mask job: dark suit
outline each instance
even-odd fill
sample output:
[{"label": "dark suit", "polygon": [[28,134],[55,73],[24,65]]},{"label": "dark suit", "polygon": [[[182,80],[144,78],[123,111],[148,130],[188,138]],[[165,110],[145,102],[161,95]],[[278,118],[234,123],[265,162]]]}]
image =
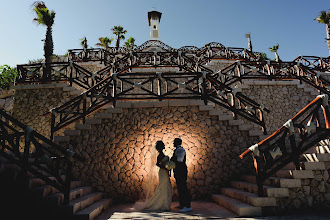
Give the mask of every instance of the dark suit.
[{"label": "dark suit", "polygon": [[174,163],[175,161],[176,166],[174,170],[174,176],[176,180],[177,187],[179,196],[179,202],[181,206],[186,207],[191,207],[190,202],[190,195],[188,190],[186,180],[187,182],[187,172],[186,159],[186,155],[185,151],[181,146],[177,146],[175,150],[171,159]]}]

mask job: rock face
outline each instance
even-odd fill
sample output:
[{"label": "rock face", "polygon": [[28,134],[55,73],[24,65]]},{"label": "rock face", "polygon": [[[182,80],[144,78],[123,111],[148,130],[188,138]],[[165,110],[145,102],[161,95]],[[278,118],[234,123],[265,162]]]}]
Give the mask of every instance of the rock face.
[{"label": "rock face", "polygon": [[69,100],[74,97],[68,92],[64,92],[62,88],[52,88],[50,89],[26,89],[16,90],[14,96],[14,102],[12,112],[13,117],[14,117],[23,123],[29,126],[46,137],[50,137],[50,125],[51,117],[46,117],[42,115],[46,113],[51,109],[58,106],[63,103]]},{"label": "rock face", "polygon": [[[156,155],[154,150],[155,141],[162,140],[166,146],[165,154],[171,157],[173,153],[173,138],[180,137],[183,141],[182,146],[186,149],[187,155],[188,177],[188,185],[193,199],[206,199],[213,193],[218,191],[226,182],[230,178],[238,174],[252,170],[252,161],[237,159],[242,145],[251,145],[257,139],[248,136],[248,131],[238,131],[237,126],[228,126],[228,122],[218,121],[216,116],[209,116],[207,112],[200,112],[196,106],[192,107],[141,108],[125,109],[119,114],[114,114],[113,119],[106,119],[99,125],[93,125],[91,130],[83,131],[81,136],[71,136],[68,148],[69,147],[86,157],[87,161],[83,164],[78,163],[73,171],[76,177],[110,193],[112,197],[120,200],[133,201],[144,197],[150,187],[149,180],[151,173],[157,177],[157,169],[152,172],[150,170],[151,164],[155,164]],[[174,180],[172,176],[172,187],[176,188]],[[177,195],[176,189],[173,195]]]},{"label": "rock face", "polygon": [[310,209],[312,208],[318,210],[327,210],[330,206],[330,181],[329,177],[330,169],[330,162],[326,162],[326,170],[313,170],[314,175],[314,179],[301,179],[301,183],[302,187],[289,188],[289,198],[278,198],[277,203],[280,209],[284,212],[292,212],[298,209]]}]

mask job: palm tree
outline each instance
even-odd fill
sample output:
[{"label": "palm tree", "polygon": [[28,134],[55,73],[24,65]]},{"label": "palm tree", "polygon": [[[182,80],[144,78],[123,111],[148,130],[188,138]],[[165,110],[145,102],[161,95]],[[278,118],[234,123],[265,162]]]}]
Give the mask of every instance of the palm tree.
[{"label": "palm tree", "polygon": [[116,44],[116,48],[118,49],[120,44],[120,40],[123,39],[125,39],[124,33],[125,35],[127,32],[127,30],[123,30],[125,29],[121,26],[114,26],[111,30],[113,31],[113,35],[114,33],[117,37]]},{"label": "palm tree", "polygon": [[318,17],[314,20],[317,20],[319,24],[320,23],[326,24],[326,32],[327,36],[326,41],[327,39],[327,44],[329,52],[330,55],[330,10],[327,12],[323,10],[322,12],[321,10],[319,17]]},{"label": "palm tree", "polygon": [[51,11],[46,7],[44,2],[40,1],[38,1],[33,3],[33,10],[36,14],[36,17],[32,20],[35,21],[39,26],[39,24],[43,25],[47,27],[46,34],[44,42],[44,54],[46,67],[44,71],[43,77],[43,81],[44,80],[50,77],[51,71],[51,60],[53,53],[53,47],[52,31],[52,27],[54,23],[55,13],[53,10]]},{"label": "palm tree", "polygon": [[278,62],[280,61],[279,55],[278,57],[277,51],[279,48],[279,44],[275,45],[273,47],[269,48],[270,51],[275,53],[276,59],[275,58],[276,62]]},{"label": "palm tree", "polygon": [[251,36],[250,32],[244,35],[246,36],[244,37],[248,38],[248,45],[249,51],[253,52],[252,51],[252,45]]},{"label": "palm tree", "polygon": [[131,50],[136,46],[135,43],[135,38],[131,37],[124,43],[124,45],[125,47]]},{"label": "palm tree", "polygon": [[84,48],[82,49],[87,50],[88,46],[87,42],[87,38],[85,37],[80,39],[80,45]]},{"label": "palm tree", "polygon": [[112,44],[113,38],[109,39],[111,38],[105,37],[100,37],[99,40],[100,42],[96,44],[96,46],[100,46],[106,49],[107,50],[110,46],[111,42]]}]

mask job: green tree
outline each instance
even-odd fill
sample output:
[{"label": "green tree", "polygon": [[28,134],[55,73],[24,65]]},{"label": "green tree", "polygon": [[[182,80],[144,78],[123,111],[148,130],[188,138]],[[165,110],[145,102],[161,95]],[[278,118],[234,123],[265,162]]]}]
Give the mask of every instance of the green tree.
[{"label": "green tree", "polygon": [[268,49],[270,50],[270,51],[275,53],[276,58],[275,59],[277,63],[278,61],[279,63],[280,59],[278,55],[277,51],[279,48],[279,44],[275,45]]},{"label": "green tree", "polygon": [[248,38],[248,45],[249,51],[253,52],[252,51],[252,45],[251,36],[250,32],[244,35],[246,36],[244,37]]},{"label": "green tree", "polygon": [[110,46],[113,40],[113,38],[109,39],[111,38],[105,37],[100,37],[99,39],[99,43],[96,44],[96,46],[100,46],[106,49],[107,50]]},{"label": "green tree", "polygon": [[127,32],[127,30],[123,30],[125,29],[121,26],[115,26],[110,30],[112,30],[114,35],[116,35],[117,39],[116,40],[116,48],[118,49],[120,44],[120,40],[123,39],[125,39],[125,36],[124,36]]},{"label": "green tree", "polygon": [[124,45],[125,47],[131,50],[136,46],[135,43],[135,38],[131,37],[124,43]]},{"label": "green tree", "polygon": [[55,16],[55,12],[53,10],[51,11],[46,7],[44,2],[40,1],[38,1],[33,3],[33,10],[36,14],[36,17],[32,20],[35,22],[39,25],[39,24],[45,26],[46,26],[46,34],[44,42],[44,54],[46,66],[43,76],[43,80],[45,80],[49,78],[51,73],[51,60],[53,53],[53,48],[52,27],[54,23]]},{"label": "green tree", "polygon": [[14,81],[18,73],[16,68],[13,68],[7,65],[3,65],[1,66],[0,67],[0,88],[3,89],[8,90],[10,88]]},{"label": "green tree", "polygon": [[329,51],[329,56],[330,54],[330,10],[327,12],[323,10],[322,12],[321,10],[319,17],[318,16],[315,20],[319,22],[317,23],[322,23],[326,25],[326,31],[327,39],[326,37],[328,49]]}]

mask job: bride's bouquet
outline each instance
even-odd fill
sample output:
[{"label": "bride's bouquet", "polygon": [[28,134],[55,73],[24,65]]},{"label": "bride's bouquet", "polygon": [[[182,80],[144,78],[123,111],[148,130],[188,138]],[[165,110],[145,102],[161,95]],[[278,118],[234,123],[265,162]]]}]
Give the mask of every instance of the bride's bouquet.
[{"label": "bride's bouquet", "polygon": [[175,168],[176,166],[174,162],[172,161],[167,161],[165,164],[165,168],[169,170],[171,170]]}]

